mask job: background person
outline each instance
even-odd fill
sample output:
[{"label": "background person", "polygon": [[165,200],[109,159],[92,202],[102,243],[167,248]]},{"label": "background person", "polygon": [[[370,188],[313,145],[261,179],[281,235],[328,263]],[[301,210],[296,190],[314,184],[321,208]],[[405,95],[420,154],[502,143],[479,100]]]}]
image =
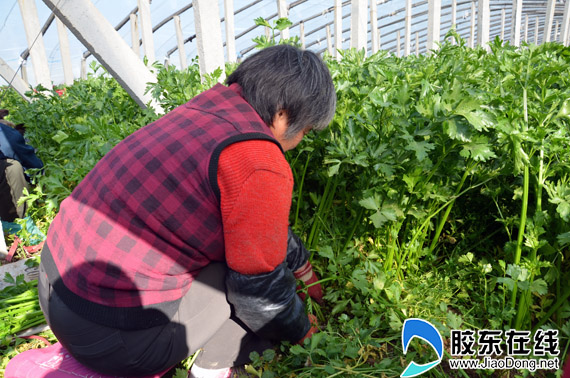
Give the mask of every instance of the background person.
[{"label": "background person", "polygon": [[[16,204],[23,193],[24,188],[28,187],[27,175],[25,175],[25,169],[36,168],[43,168],[43,162],[36,156],[34,148],[26,143],[22,132],[15,129],[15,125],[11,122],[3,118],[10,113],[5,109],[0,109],[0,219],[4,221],[12,222],[17,218],[24,218],[26,209],[25,204],[20,205]],[[21,129],[24,130],[23,124]]]},{"label": "background person", "polygon": [[[296,293],[296,277],[310,284],[318,280],[308,260],[309,254],[300,240],[288,227],[294,177],[283,153],[297,146],[307,132],[325,128],[334,116],[336,97],[328,68],[316,54],[285,45],[266,48],[246,59],[227,79],[228,86],[219,84],[123,140],[102,159],[63,203],[50,228],[42,254],[39,285],[40,302],[48,323],[58,339],[79,362],[101,373],[120,375],[154,374],[170,367],[201,349],[190,373],[190,377],[230,377],[231,367],[248,363],[250,351],[261,351],[282,340],[300,342],[317,331],[315,319],[307,316],[303,301]],[[322,301],[322,290],[317,283],[307,293],[318,301]]]}]

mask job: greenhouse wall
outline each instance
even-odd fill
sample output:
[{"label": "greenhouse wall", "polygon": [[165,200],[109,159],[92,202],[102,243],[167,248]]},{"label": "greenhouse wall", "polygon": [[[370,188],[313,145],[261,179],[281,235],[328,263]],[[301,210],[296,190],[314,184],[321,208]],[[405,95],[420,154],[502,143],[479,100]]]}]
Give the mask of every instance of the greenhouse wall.
[{"label": "greenhouse wall", "polygon": [[[144,94],[132,88],[142,86],[130,81],[127,73],[120,73],[119,65],[125,65],[124,59],[146,61],[148,66],[155,61],[185,69],[192,59],[198,59],[203,73],[211,72],[226,62],[240,61],[255,50],[253,38],[264,35],[269,36],[270,28],[253,21],[261,17],[273,26],[279,18],[288,18],[292,24],[282,31],[277,30],[275,38],[298,38],[302,46],[322,54],[327,53],[340,59],[340,51],[350,48],[365,49],[368,55],[384,49],[398,56],[425,54],[436,48],[453,27],[470,47],[483,46],[497,37],[518,46],[524,43],[539,44],[555,40],[568,46],[570,1],[500,0],[292,0],[219,0],[216,8],[211,1],[196,0],[176,9],[168,8],[163,1],[153,3],[149,0],[123,1],[112,13],[101,1],[82,1],[18,0],[19,7],[12,7],[6,17],[11,30],[26,36],[20,51],[11,50],[0,53],[0,76],[23,95],[24,88],[72,83],[74,78],[85,78],[90,61],[96,60],[122,82],[139,102],[145,102]],[[104,37],[101,32],[89,31],[81,14],[94,18],[99,14],[108,31]],[[133,76],[153,80],[147,68],[134,64]],[[114,54],[122,57],[118,61],[108,56]]]}]

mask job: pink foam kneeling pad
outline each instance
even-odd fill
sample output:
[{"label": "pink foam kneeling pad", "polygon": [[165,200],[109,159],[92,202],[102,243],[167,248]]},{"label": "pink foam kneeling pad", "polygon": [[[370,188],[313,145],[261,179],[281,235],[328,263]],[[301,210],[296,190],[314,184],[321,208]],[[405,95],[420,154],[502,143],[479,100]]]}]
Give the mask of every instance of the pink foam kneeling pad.
[{"label": "pink foam kneeling pad", "polygon": [[[72,377],[77,378],[119,378],[116,376],[103,375],[85,367],[73,358],[69,353],[59,342],[46,348],[28,350],[19,354],[9,361],[4,374],[4,378],[68,378]],[[166,371],[160,374],[144,377],[147,378],[160,378]]]}]

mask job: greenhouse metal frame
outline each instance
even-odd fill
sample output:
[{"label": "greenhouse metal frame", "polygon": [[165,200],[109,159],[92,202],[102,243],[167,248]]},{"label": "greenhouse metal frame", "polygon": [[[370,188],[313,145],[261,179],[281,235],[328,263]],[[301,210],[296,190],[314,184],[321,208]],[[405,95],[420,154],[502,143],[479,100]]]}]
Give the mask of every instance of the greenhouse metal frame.
[{"label": "greenhouse metal frame", "polygon": [[[239,61],[255,50],[251,37],[270,33],[250,20],[250,25],[236,34],[235,22],[242,13],[253,12],[261,6],[273,6],[275,11],[264,17],[269,23],[286,16],[293,24],[282,32],[280,38],[298,37],[302,47],[340,59],[340,51],[348,48],[365,49],[368,55],[384,49],[398,56],[427,53],[437,48],[449,30],[454,28],[470,47],[481,46],[486,48],[489,41],[497,37],[519,47],[523,42],[538,44],[550,41],[558,41],[567,46],[569,42],[570,1],[501,0],[334,0],[317,2],[305,0],[256,0],[245,3],[236,8],[233,0],[216,1],[196,0],[187,4],[155,24],[151,24],[151,0],[137,0],[137,5],[114,27],[90,0],[42,0],[53,12],[41,27],[38,16],[36,0],[18,0],[28,44],[27,48],[22,48],[20,63],[17,67],[11,66],[0,57],[0,76],[23,96],[29,88],[40,84],[49,89],[54,85],[42,37],[52,28],[57,28],[64,84],[70,84],[74,81],[69,43],[69,33],[73,34],[84,47],[80,64],[80,78],[86,77],[88,59],[96,59],[111,73],[141,106],[152,100],[145,94],[145,83],[155,81],[154,75],[142,59],[150,63],[160,60],[155,54],[154,37],[158,31],[170,28],[170,34],[176,36],[176,42],[169,47],[164,57],[164,64],[174,64],[181,69],[186,69],[189,59],[197,57],[202,73],[209,73],[229,62]],[[189,14],[193,14],[193,31],[184,30],[181,19]],[[32,66],[35,81],[29,80],[27,66]],[[123,38],[119,33],[129,30],[130,40]]]}]

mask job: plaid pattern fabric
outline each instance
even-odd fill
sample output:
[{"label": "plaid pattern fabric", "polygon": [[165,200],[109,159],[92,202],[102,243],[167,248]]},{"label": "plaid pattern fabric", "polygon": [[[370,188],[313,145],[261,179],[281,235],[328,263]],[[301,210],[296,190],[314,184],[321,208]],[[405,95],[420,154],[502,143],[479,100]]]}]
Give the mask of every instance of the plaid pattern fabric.
[{"label": "plaid pattern fabric", "polygon": [[233,85],[229,88],[219,84],[154,122],[132,134],[120,143],[102,159],[62,204],[60,211],[49,230],[47,243],[65,287],[84,299],[111,307],[132,307],[176,300],[182,297],[190,287],[193,277],[211,261],[225,261],[221,214],[216,176],[218,157],[224,147],[236,141],[248,139],[265,139],[275,141],[270,131],[250,105],[240,96],[239,86]]}]

